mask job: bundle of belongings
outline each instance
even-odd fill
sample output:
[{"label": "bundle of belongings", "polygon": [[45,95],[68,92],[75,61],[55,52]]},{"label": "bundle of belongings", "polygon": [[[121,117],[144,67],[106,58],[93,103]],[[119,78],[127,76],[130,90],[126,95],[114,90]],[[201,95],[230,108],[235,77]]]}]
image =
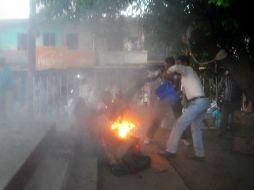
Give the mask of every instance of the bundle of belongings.
[{"label": "bundle of belongings", "polygon": [[112,174],[116,176],[128,175],[129,174],[134,174],[144,170],[150,168],[151,162],[151,160],[149,156],[144,155],[140,153],[131,153],[133,154],[128,154],[124,156],[121,160],[121,162],[119,162],[110,166]]},{"label": "bundle of belongings", "polygon": [[109,101],[107,104],[106,114],[108,121],[104,123],[104,127],[100,134],[100,138],[101,142],[106,158],[108,164],[113,175],[119,176],[131,174],[150,168],[151,161],[149,156],[142,154],[140,150],[140,141],[137,135],[137,131],[139,123],[135,117],[135,115],[127,103],[126,99],[118,97],[118,99],[113,101]]}]

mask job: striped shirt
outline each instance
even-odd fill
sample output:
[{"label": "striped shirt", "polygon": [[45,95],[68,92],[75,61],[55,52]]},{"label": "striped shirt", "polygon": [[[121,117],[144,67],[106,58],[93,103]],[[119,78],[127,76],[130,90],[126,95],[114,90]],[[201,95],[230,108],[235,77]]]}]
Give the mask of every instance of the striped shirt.
[{"label": "striped shirt", "polygon": [[241,99],[241,95],[242,91],[237,84],[236,81],[232,80],[230,76],[227,75],[222,78],[219,84],[219,94],[224,101],[239,101]]}]

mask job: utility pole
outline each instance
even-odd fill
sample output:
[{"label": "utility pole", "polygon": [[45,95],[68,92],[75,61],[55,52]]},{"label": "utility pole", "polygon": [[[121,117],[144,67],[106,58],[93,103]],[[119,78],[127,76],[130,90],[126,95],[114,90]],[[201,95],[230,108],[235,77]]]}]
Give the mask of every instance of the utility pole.
[{"label": "utility pole", "polygon": [[30,11],[28,35],[28,61],[27,78],[28,101],[28,111],[29,117],[33,117],[33,98],[34,100],[33,93],[33,86],[34,78],[36,63],[36,47],[35,36],[36,32],[35,21],[36,8],[36,4],[35,0],[30,0]]}]

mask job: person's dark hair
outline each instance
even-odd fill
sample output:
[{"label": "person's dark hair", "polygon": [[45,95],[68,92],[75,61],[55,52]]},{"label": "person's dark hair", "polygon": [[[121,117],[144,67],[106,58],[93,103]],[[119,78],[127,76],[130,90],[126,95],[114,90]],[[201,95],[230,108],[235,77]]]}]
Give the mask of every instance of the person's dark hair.
[{"label": "person's dark hair", "polygon": [[174,57],[170,56],[170,57],[165,58],[165,63],[166,61],[167,65],[174,65],[175,64],[175,60]]},{"label": "person's dark hair", "polygon": [[189,57],[187,56],[181,55],[183,56],[178,56],[176,60],[178,60],[185,63],[187,64],[185,65],[189,65],[190,64]]}]

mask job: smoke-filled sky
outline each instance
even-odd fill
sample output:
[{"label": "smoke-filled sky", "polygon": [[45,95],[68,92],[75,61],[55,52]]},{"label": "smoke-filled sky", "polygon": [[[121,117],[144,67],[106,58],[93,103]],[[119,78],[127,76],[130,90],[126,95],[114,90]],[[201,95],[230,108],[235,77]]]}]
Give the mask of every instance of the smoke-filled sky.
[{"label": "smoke-filled sky", "polygon": [[29,0],[0,0],[0,19],[17,19],[28,18],[29,16]]}]

